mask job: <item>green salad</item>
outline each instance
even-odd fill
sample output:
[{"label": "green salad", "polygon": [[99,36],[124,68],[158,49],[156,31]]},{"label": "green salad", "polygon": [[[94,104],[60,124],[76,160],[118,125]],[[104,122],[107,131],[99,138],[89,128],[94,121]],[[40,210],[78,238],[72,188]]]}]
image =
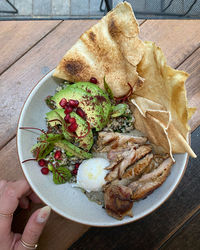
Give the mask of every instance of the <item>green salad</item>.
[{"label": "green salad", "polygon": [[50,109],[46,114],[47,128],[45,131],[37,128],[23,127],[20,129],[36,129],[41,131],[41,135],[37,139],[37,143],[32,147],[31,152],[35,158],[23,161],[36,160],[41,168],[42,174],[46,175],[51,172],[55,184],[60,184],[68,182],[74,182],[75,180],[79,165],[85,159],[93,158],[93,148],[97,140],[98,132],[103,130],[105,131],[124,132],[123,128],[129,129],[129,126],[132,130],[133,122],[131,112],[127,103],[128,96],[121,98],[115,98],[104,78],[104,85],[105,91],[100,88],[96,83],[96,79],[91,79],[90,82],[80,82],[70,83],[65,81],[61,86],[54,96],[49,96],[45,99],[46,103]]}]

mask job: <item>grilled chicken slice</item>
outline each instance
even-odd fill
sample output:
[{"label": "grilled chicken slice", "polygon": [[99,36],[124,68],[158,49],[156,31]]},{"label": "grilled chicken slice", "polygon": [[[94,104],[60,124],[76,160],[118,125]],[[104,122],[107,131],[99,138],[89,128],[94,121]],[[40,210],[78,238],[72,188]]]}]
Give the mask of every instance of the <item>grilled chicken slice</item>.
[{"label": "grilled chicken slice", "polygon": [[124,158],[123,155],[123,154],[129,150],[130,149],[120,149],[117,151],[112,150],[108,152],[107,157],[110,161],[114,162],[115,161],[119,161]]},{"label": "grilled chicken slice", "polygon": [[98,143],[98,151],[101,152],[107,152],[111,150],[122,148],[127,148],[125,149],[132,147],[134,144],[136,148],[137,146],[138,148],[138,144],[141,145],[147,142],[147,138],[143,137],[138,137],[131,135],[118,133],[110,132],[100,132],[99,135],[97,145]]},{"label": "grilled chicken slice", "polygon": [[154,153],[153,158],[149,165],[145,168],[144,173],[149,173],[151,172],[159,166],[165,159],[169,158],[169,155],[167,154],[161,155],[155,154]]},{"label": "grilled chicken slice", "polygon": [[123,160],[115,166],[113,170],[109,172],[105,178],[105,180],[109,182],[117,178],[118,178],[119,174],[120,168],[126,169],[126,167],[128,167],[134,160],[136,156],[136,152],[135,149],[130,149],[132,150],[126,151],[123,153],[122,152]]},{"label": "grilled chicken slice", "polygon": [[151,193],[160,186],[161,186],[166,179],[170,172],[171,168],[171,167],[173,164],[174,163],[171,158],[168,158],[159,165],[160,166],[151,172],[142,176],[138,181],[133,182],[127,186],[132,190],[133,194],[132,198],[135,200],[143,199],[144,198],[149,194]]},{"label": "grilled chicken slice", "polygon": [[113,180],[111,183],[111,184],[116,185],[120,185],[127,186],[134,181],[132,180],[134,179],[128,179],[122,178],[124,179],[119,179],[121,180],[117,179]]},{"label": "grilled chicken slice", "polygon": [[114,169],[123,159],[123,157],[119,158],[117,158],[114,162],[110,162],[112,163],[107,167],[104,169],[109,170]]},{"label": "grilled chicken slice", "polygon": [[131,198],[132,194],[132,190],[129,188],[125,186],[121,185],[112,185],[112,184],[105,188],[104,195],[105,208],[108,214],[113,217],[119,220],[122,220],[125,216],[129,216],[131,217],[133,216],[132,211],[133,201]]},{"label": "grilled chicken slice", "polygon": [[123,174],[122,179],[124,178],[129,179],[131,179],[135,177],[140,176],[144,172],[147,167],[151,162],[153,158],[153,154],[151,153],[152,154],[148,154],[143,158],[138,161],[132,166]]},{"label": "grilled chicken slice", "polygon": [[130,150],[123,153],[122,152],[123,159],[120,163],[115,166],[113,170],[109,172],[105,178],[105,180],[110,182],[114,180],[115,179],[120,178],[118,179],[122,178],[123,175],[127,167],[134,163],[138,160],[145,156],[147,154],[152,150],[150,145],[143,145],[136,149],[136,150],[133,148]]}]

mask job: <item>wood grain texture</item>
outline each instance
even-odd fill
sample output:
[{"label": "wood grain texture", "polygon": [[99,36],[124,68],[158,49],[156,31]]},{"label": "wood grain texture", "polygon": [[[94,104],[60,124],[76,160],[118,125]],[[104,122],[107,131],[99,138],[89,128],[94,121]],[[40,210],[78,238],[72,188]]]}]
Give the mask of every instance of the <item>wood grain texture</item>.
[{"label": "wood grain texture", "polygon": [[[52,212],[46,227],[40,239],[39,246],[38,250],[55,250],[53,249],[60,250],[66,249],[74,242],[84,233],[88,230],[88,227],[74,222],[66,219],[57,214]],[[24,176],[18,161],[16,145],[16,138],[13,138],[0,152],[0,160],[1,158],[0,167],[0,179],[5,179],[8,181],[13,181],[24,178]],[[27,210],[19,210],[17,214],[14,219],[13,228],[15,232],[22,232],[27,221],[30,216],[37,208],[41,207],[41,205],[32,204],[31,209]],[[38,171],[40,171],[40,167],[38,165]]]},{"label": "wood grain texture", "polygon": [[20,111],[25,100],[28,94],[34,86],[39,80],[43,76],[57,65],[65,53],[75,42],[80,35],[88,28],[97,21],[93,20],[87,21],[65,21],[34,47],[25,55],[0,76],[0,111],[1,109],[0,118],[0,148],[11,138],[14,136]]},{"label": "wood grain texture", "polygon": [[164,245],[159,249],[164,250],[168,250],[172,249],[181,250],[186,250],[190,249],[195,250],[199,250],[200,248],[200,236],[199,238],[200,232],[200,209],[197,214],[187,223],[168,241],[167,241],[165,245]]},{"label": "wood grain texture", "polygon": [[143,40],[152,41],[156,42],[156,43],[163,51],[166,56],[168,64],[173,67],[177,67],[184,60],[196,49],[200,46],[200,20],[147,20],[141,27],[141,31],[140,35]]},{"label": "wood grain texture", "polygon": [[199,48],[186,60],[180,65],[179,69],[186,71],[190,74],[190,76],[187,80],[186,83],[187,95],[189,102],[189,106],[194,107],[198,108],[197,109],[195,113],[192,117],[189,123],[191,127],[192,131],[197,128],[200,124],[200,48]]},{"label": "wood grain texture", "polygon": [[0,45],[1,43],[0,50],[0,74],[8,67],[24,54],[28,50],[51,30],[62,21],[30,21],[32,22],[26,21],[6,21],[4,22],[0,22]]},{"label": "wood grain texture", "polygon": [[[118,250],[121,249],[130,249],[145,250],[158,249],[162,240],[174,230],[179,229],[179,225],[188,218],[188,214],[193,210],[200,207],[200,187],[199,183],[200,175],[200,158],[194,159],[190,159],[185,174],[178,187],[172,195],[161,207],[151,214],[144,218],[131,224],[113,228],[90,228],[88,232],[79,240],[70,247],[70,250],[81,249],[81,250],[88,249],[105,249],[103,250],[112,249]],[[199,158],[200,156],[200,149],[199,145],[200,127],[198,127],[193,133],[191,138],[192,146],[195,150]],[[173,250],[180,248],[168,248]]]},{"label": "wood grain texture", "polygon": [[[46,74],[49,70],[54,68],[65,53],[74,43],[81,34],[85,30],[98,21],[96,20],[85,21],[81,20],[82,21],[66,21],[61,24],[53,31],[18,61],[3,74],[0,77],[0,110],[2,110],[0,117],[0,148],[10,139],[15,135],[17,120],[21,109],[27,95],[39,79]],[[189,21],[188,22],[183,21],[183,25],[178,25],[179,30],[174,30],[170,42],[166,38],[167,30],[171,35],[171,30],[175,25],[174,21],[164,21],[158,20],[154,21],[150,20],[143,23],[141,27],[141,36],[143,38],[148,36],[148,40],[159,41],[160,46],[163,48],[164,52],[168,53],[169,63],[174,66],[179,65],[181,61],[188,57],[193,50],[199,45],[199,34],[196,30],[200,28],[200,21]],[[188,41],[179,35],[185,32],[183,31],[191,29],[190,38]],[[171,40],[176,41],[176,46],[171,44],[170,45]],[[148,21],[152,25],[149,27]],[[177,52],[179,56],[175,56]]]}]

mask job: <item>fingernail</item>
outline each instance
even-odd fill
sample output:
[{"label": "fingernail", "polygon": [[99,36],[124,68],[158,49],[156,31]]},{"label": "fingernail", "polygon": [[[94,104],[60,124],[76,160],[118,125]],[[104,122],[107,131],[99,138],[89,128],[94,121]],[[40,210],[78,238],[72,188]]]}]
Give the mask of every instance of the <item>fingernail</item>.
[{"label": "fingernail", "polygon": [[47,221],[48,218],[50,214],[51,210],[52,209],[48,206],[44,206],[46,207],[41,208],[37,216],[37,217],[36,221],[40,224],[41,224]]}]

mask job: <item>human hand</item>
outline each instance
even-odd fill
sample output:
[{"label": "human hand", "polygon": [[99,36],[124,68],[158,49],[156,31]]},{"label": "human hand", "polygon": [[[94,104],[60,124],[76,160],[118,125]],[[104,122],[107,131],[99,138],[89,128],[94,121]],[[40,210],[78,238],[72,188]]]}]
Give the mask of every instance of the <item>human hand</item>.
[{"label": "human hand", "polygon": [[39,203],[41,202],[38,197],[34,194],[30,188],[29,184],[25,180],[21,180],[14,182],[8,182],[4,180],[0,180],[0,247],[1,250],[19,250],[36,249],[36,245],[42,232],[45,225],[50,214],[51,209],[47,206],[37,210],[33,213],[25,227],[23,234],[16,234],[12,232],[11,233],[12,216],[19,204],[23,208],[28,208],[29,204],[29,198],[35,203]]}]

